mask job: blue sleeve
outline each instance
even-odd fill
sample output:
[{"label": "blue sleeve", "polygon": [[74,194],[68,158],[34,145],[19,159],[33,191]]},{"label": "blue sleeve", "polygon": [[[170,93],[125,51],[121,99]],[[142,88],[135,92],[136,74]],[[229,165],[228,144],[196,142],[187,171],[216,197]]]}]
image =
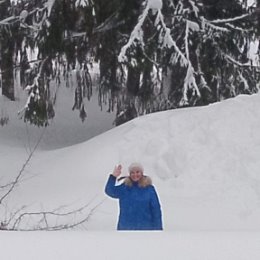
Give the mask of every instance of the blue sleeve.
[{"label": "blue sleeve", "polygon": [[153,222],[153,226],[154,230],[163,230],[162,219],[161,207],[160,204],[159,199],[156,192],[154,187],[152,185],[151,188],[151,209]]},{"label": "blue sleeve", "polygon": [[116,177],[115,177],[112,175],[110,175],[106,184],[105,189],[105,193],[109,196],[113,198],[119,198],[121,193],[122,187],[121,189],[121,185],[119,186],[117,186],[115,185],[116,181]]}]

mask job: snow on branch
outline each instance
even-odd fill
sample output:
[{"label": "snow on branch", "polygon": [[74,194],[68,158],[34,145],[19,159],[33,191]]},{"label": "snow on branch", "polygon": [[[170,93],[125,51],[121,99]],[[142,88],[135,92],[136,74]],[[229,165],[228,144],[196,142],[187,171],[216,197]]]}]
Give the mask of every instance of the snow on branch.
[{"label": "snow on branch", "polygon": [[114,13],[106,19],[103,23],[99,25],[95,28],[93,29],[94,33],[101,32],[105,32],[118,27],[119,26],[125,23],[125,21],[117,21],[117,17],[118,18],[116,13]]},{"label": "snow on branch", "polygon": [[208,91],[212,91],[211,90],[203,74],[200,74],[200,85],[204,88],[208,89]]},{"label": "snow on branch", "polygon": [[244,32],[248,32],[253,31],[253,29],[249,29],[248,31],[248,29],[244,29],[240,27],[236,26],[232,25],[234,24],[226,23],[226,26],[230,27],[231,29],[239,31],[243,33]]},{"label": "snow on branch", "polygon": [[214,24],[219,23],[225,23],[232,22],[243,19],[251,15],[252,14],[245,14],[243,15],[231,18],[223,19],[218,19],[210,21],[212,23],[216,23]]},{"label": "snow on branch", "polygon": [[243,19],[249,16],[251,14],[245,14],[243,15],[231,18],[224,19],[210,20],[212,21],[205,19],[203,16],[201,19],[202,23],[202,27],[204,30],[206,26],[212,29],[218,31],[227,32],[231,31],[228,28],[220,26],[214,25],[217,24],[224,24],[231,29],[236,30],[242,32],[247,32],[251,30],[246,30],[237,26],[233,25],[232,22]]},{"label": "snow on branch", "polygon": [[91,1],[87,0],[76,0],[75,5],[77,7],[86,7],[90,5],[91,3]]},{"label": "snow on branch", "polygon": [[0,26],[3,25],[7,25],[17,22],[19,19],[19,17],[15,16],[11,16],[5,19],[1,20],[0,21]]},{"label": "snow on branch", "polygon": [[[159,9],[155,22],[155,26],[159,26],[157,25],[161,24],[162,28],[160,35],[160,42],[161,42],[163,47],[167,47],[170,48],[175,45],[176,45],[171,35],[171,32],[169,28],[168,29],[164,21],[163,16],[160,10]],[[163,32],[165,33],[162,33]]]},{"label": "snow on branch", "polygon": [[118,58],[119,62],[123,62],[127,61],[126,53],[129,48],[133,45],[135,46],[135,41],[139,41],[139,42],[143,43],[143,33],[142,26],[148,14],[148,12],[150,8],[148,3],[143,12],[139,18],[139,20],[131,34],[129,39],[126,45],[123,46],[120,53]]},{"label": "snow on branch", "polygon": [[53,6],[56,0],[49,0],[44,4],[48,11],[48,18],[50,16]]},{"label": "snow on branch", "polygon": [[201,20],[202,27],[203,31],[206,27],[213,29],[212,30],[224,32],[229,32],[230,30],[224,27],[214,25],[213,23],[212,25],[212,21],[206,20],[206,19],[202,17]]},{"label": "snow on branch", "polygon": [[188,66],[188,61],[185,56],[179,48],[174,40],[171,35],[171,31],[166,25],[164,21],[163,14],[162,16],[161,10],[158,10],[157,19],[156,17],[155,25],[161,24],[162,28],[160,35],[160,42],[162,42],[162,46],[170,48],[173,47],[176,52],[176,54],[172,60],[172,64],[177,63],[177,62],[180,58],[181,62],[181,64],[185,66]]},{"label": "snow on branch", "polygon": [[[236,60],[232,57],[229,55],[225,53],[223,53],[220,49],[220,52],[224,58],[227,62],[232,64],[234,66],[242,68],[254,68],[258,71],[260,72],[260,67],[256,65],[251,64],[250,61],[246,62],[247,63],[242,63]],[[244,78],[241,73],[240,77],[241,79],[245,84]],[[246,85],[244,86],[250,86],[248,85],[244,84]]]},{"label": "snow on branch", "polygon": [[186,24],[185,37],[184,39],[185,43],[185,56],[179,48],[176,43],[173,39],[170,33],[170,29],[168,28],[164,22],[163,16],[160,9],[158,13],[156,21],[157,21],[157,24],[161,23],[164,34],[163,37],[163,46],[168,47],[173,47],[176,52],[172,59],[172,64],[178,63],[179,59],[180,59],[180,64],[183,66],[187,67],[187,71],[184,83],[183,99],[184,103],[188,103],[187,93],[189,89],[194,89],[195,93],[199,96],[201,96],[200,92],[195,79],[195,71],[193,66],[189,58],[189,35],[190,31],[199,31],[200,29],[199,25],[195,22],[188,20],[186,20]]},{"label": "snow on branch", "polygon": [[189,61],[189,46],[188,48],[189,44],[188,42],[189,34],[189,25],[187,21],[186,23],[185,35],[184,39],[185,43],[185,49],[186,57]]},{"label": "snow on branch", "polygon": [[200,27],[198,23],[188,20],[186,20],[186,22],[189,28],[189,30],[195,31],[199,31],[200,29]]},{"label": "snow on branch", "polygon": [[[131,34],[129,39],[126,45],[123,46],[120,53],[118,58],[119,62],[123,62],[127,61],[126,53],[128,49],[132,46],[135,46],[136,42],[136,41],[141,43],[141,45],[144,45],[143,40],[143,32],[142,27],[146,18],[148,15],[149,10],[151,10],[155,13],[160,11],[162,7],[162,1],[160,0],[147,0],[146,2],[146,6],[143,11],[138,20],[138,22],[135,27]],[[167,34],[168,36],[170,35],[168,34]]]},{"label": "snow on branch", "polygon": [[229,55],[225,53],[222,52],[223,57],[228,61],[233,63],[235,65],[241,67],[246,67],[250,66],[251,68],[251,66],[248,62],[246,63],[242,63],[236,60]]},{"label": "snow on branch", "polygon": [[188,0],[188,1],[192,7],[193,12],[194,12],[196,17],[198,17],[199,8],[197,7],[194,1],[190,0]]},{"label": "snow on branch", "polygon": [[190,61],[188,66],[186,76],[184,82],[183,99],[184,104],[186,104],[188,103],[188,99],[187,94],[189,89],[193,89],[198,96],[199,98],[201,95],[198,87],[194,76],[195,72],[193,67]]},{"label": "snow on branch", "polygon": [[243,73],[239,72],[239,76],[241,79],[241,80],[244,84],[244,88],[245,90],[249,90],[250,88],[249,89],[249,84],[247,80],[242,74]]},{"label": "snow on branch", "polygon": [[190,30],[193,31],[199,31],[200,29],[200,28],[198,24],[192,21],[188,20],[186,20],[185,39],[184,37],[185,43],[185,51],[187,60],[189,60],[189,36]]},{"label": "snow on branch", "polygon": [[[36,32],[42,30],[44,23],[48,28],[50,25],[50,21],[49,23],[48,19],[51,15],[52,9],[54,5],[56,0],[47,0],[40,8],[38,7],[33,9],[32,11],[28,12],[26,10],[22,10],[19,17],[18,16],[18,20],[20,20],[21,26],[22,27],[29,29]],[[33,20],[32,18],[33,23],[32,25],[28,25],[28,24],[24,22],[24,18],[28,16],[32,16]],[[35,18],[37,15],[37,19]],[[41,19],[38,18],[41,17]]]},{"label": "snow on branch", "polygon": [[193,89],[197,95],[198,96],[200,97],[201,95],[198,87],[196,81],[194,74],[195,76],[195,71],[193,66],[190,60],[189,53],[189,37],[190,31],[199,31],[200,29],[199,25],[196,23],[192,21],[188,20],[186,20],[186,27],[184,40],[185,44],[185,50],[186,58],[188,62],[188,66],[185,79],[184,82],[183,99],[184,103],[187,103],[188,102],[187,93],[189,89]]},{"label": "snow on branch", "polygon": [[27,110],[29,109],[29,105],[33,99],[36,103],[37,102],[41,99],[40,92],[39,80],[42,76],[43,72],[43,68],[48,59],[49,58],[45,58],[41,63],[38,74],[35,77],[32,85],[27,85],[25,89],[29,92],[29,97],[28,95],[27,101],[24,107],[18,112],[18,116],[19,115],[23,113]]}]

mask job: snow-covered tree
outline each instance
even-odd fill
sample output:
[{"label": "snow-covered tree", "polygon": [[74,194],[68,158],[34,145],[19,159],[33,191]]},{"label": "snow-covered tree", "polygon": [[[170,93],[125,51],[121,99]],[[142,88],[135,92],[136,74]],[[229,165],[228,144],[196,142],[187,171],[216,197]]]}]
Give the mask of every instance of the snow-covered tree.
[{"label": "snow-covered tree", "polygon": [[[154,65],[160,73],[160,66],[163,70],[163,77],[170,74],[170,85],[166,92],[167,103],[174,107],[199,105],[206,104],[235,96],[241,93],[253,93],[258,91],[259,74],[257,74],[258,68],[252,65],[248,58],[250,42],[256,39],[253,24],[250,19],[250,14],[240,1],[203,1],[181,0],[175,1],[167,0],[163,2],[155,0],[147,0],[135,27],[132,31],[127,43],[123,47],[119,56],[120,61],[135,67],[142,66],[142,63],[151,64],[149,71],[151,76]],[[157,73],[155,78],[151,78],[148,84],[150,87],[160,82],[161,74]],[[148,22],[149,27],[150,36],[146,34]],[[139,59],[133,56],[138,52]],[[156,47],[151,51],[152,44]]]},{"label": "snow-covered tree", "polygon": [[2,94],[9,98],[10,100],[14,100],[14,89],[13,66],[13,57],[15,42],[12,38],[15,36],[14,32],[16,28],[16,19],[12,16],[8,16],[12,14],[11,10],[10,1],[1,1],[0,4],[0,61],[1,75],[2,83],[1,81],[2,90]]},{"label": "snow-covered tree", "polygon": [[[83,99],[85,97],[90,98],[91,94],[91,81],[88,70],[90,63],[87,56],[90,49],[89,45],[89,30],[93,23],[92,9],[89,1],[58,1],[52,0],[30,1],[3,1],[6,7],[4,12],[0,17],[1,43],[0,48],[3,54],[8,54],[8,59],[2,55],[1,63],[3,94],[10,98],[6,93],[5,86],[8,90],[13,89],[13,84],[5,85],[5,73],[12,68],[11,73],[13,77],[13,69],[18,66],[22,86],[29,92],[28,100],[24,108],[19,112],[23,115],[24,120],[40,126],[48,125],[48,120],[54,116],[54,106],[56,98],[56,91],[62,76],[68,82],[72,69],[77,71],[76,79],[77,85],[75,92],[75,103],[72,109],[79,109],[82,121],[86,116]],[[14,91],[12,91],[12,99],[14,99]],[[7,68],[6,62],[10,67]]]},{"label": "snow-covered tree", "polygon": [[[1,32],[0,45],[0,64],[2,76],[2,93],[14,100],[13,82],[5,83],[8,79],[12,79],[10,69],[18,65],[22,85],[29,93],[28,101],[23,111],[25,120],[38,125],[45,125],[54,115],[55,91],[62,77],[69,83],[71,76],[77,83],[73,108],[79,110],[81,119],[85,120],[86,114],[84,100],[91,97],[92,91],[89,70],[92,61],[98,62],[100,67],[99,102],[101,107],[104,102],[109,102],[109,110],[117,110],[116,124],[120,124],[139,115],[156,111],[185,106],[205,105],[244,93],[250,94],[259,91],[259,64],[250,60],[250,44],[257,41],[259,36],[259,0],[249,6],[247,1],[235,0],[135,0],[130,1],[110,0],[74,0],[8,1],[0,1],[0,28]],[[9,71],[8,78],[3,75]]]}]

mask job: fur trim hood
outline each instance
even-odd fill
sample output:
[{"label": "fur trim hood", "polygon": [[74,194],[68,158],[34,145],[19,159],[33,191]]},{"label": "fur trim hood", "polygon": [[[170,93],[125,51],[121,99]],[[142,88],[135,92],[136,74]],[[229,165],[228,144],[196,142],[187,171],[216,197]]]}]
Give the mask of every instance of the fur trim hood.
[{"label": "fur trim hood", "polygon": [[[148,186],[152,185],[152,181],[150,177],[144,175],[138,182],[138,186],[143,188]],[[133,184],[133,182],[129,176],[125,178],[124,183],[127,186],[131,187]]]}]

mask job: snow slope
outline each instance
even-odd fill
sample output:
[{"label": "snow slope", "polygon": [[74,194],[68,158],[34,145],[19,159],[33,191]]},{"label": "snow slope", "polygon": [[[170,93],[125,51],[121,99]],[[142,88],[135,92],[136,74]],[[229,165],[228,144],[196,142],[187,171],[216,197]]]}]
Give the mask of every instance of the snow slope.
[{"label": "snow slope", "polygon": [[[72,259],[73,253],[79,259],[89,258],[90,253],[93,259],[122,259],[122,253],[125,259],[133,259],[136,252],[131,251],[129,258],[125,254],[129,246],[138,249],[137,259],[174,259],[206,259],[259,259],[260,225],[260,159],[260,93],[250,96],[241,96],[205,107],[189,108],[162,112],[140,117],[80,144],[51,151],[36,151],[32,160],[26,169],[26,180],[21,183],[9,199],[9,209],[17,209],[21,205],[29,205],[29,209],[52,209],[60,205],[69,204],[73,207],[89,202],[89,210],[102,202],[93,213],[85,227],[87,231],[77,232],[37,233],[0,233],[0,246],[12,243],[20,245],[23,259],[57,259],[59,255],[63,259]],[[105,196],[103,190],[108,175],[117,163],[121,163],[125,174],[128,165],[135,160],[144,164],[145,173],[151,176],[158,192],[162,206],[165,231],[156,233],[146,232],[113,232],[116,225],[118,210],[116,201]],[[4,181],[17,174],[29,152],[21,147],[9,146],[6,142],[0,149],[1,180]],[[31,255],[26,255],[25,250],[29,246],[24,244],[22,240],[37,244]],[[7,259],[17,259],[16,253],[8,251],[7,246],[2,246]],[[144,242],[149,251],[141,252],[140,244]],[[67,253],[67,244],[71,245],[71,253]],[[96,240],[101,250],[94,246]],[[46,245],[51,248],[46,254]],[[84,244],[89,250],[85,251]],[[162,245],[156,247],[160,241]],[[56,243],[57,247],[51,246]]]}]

